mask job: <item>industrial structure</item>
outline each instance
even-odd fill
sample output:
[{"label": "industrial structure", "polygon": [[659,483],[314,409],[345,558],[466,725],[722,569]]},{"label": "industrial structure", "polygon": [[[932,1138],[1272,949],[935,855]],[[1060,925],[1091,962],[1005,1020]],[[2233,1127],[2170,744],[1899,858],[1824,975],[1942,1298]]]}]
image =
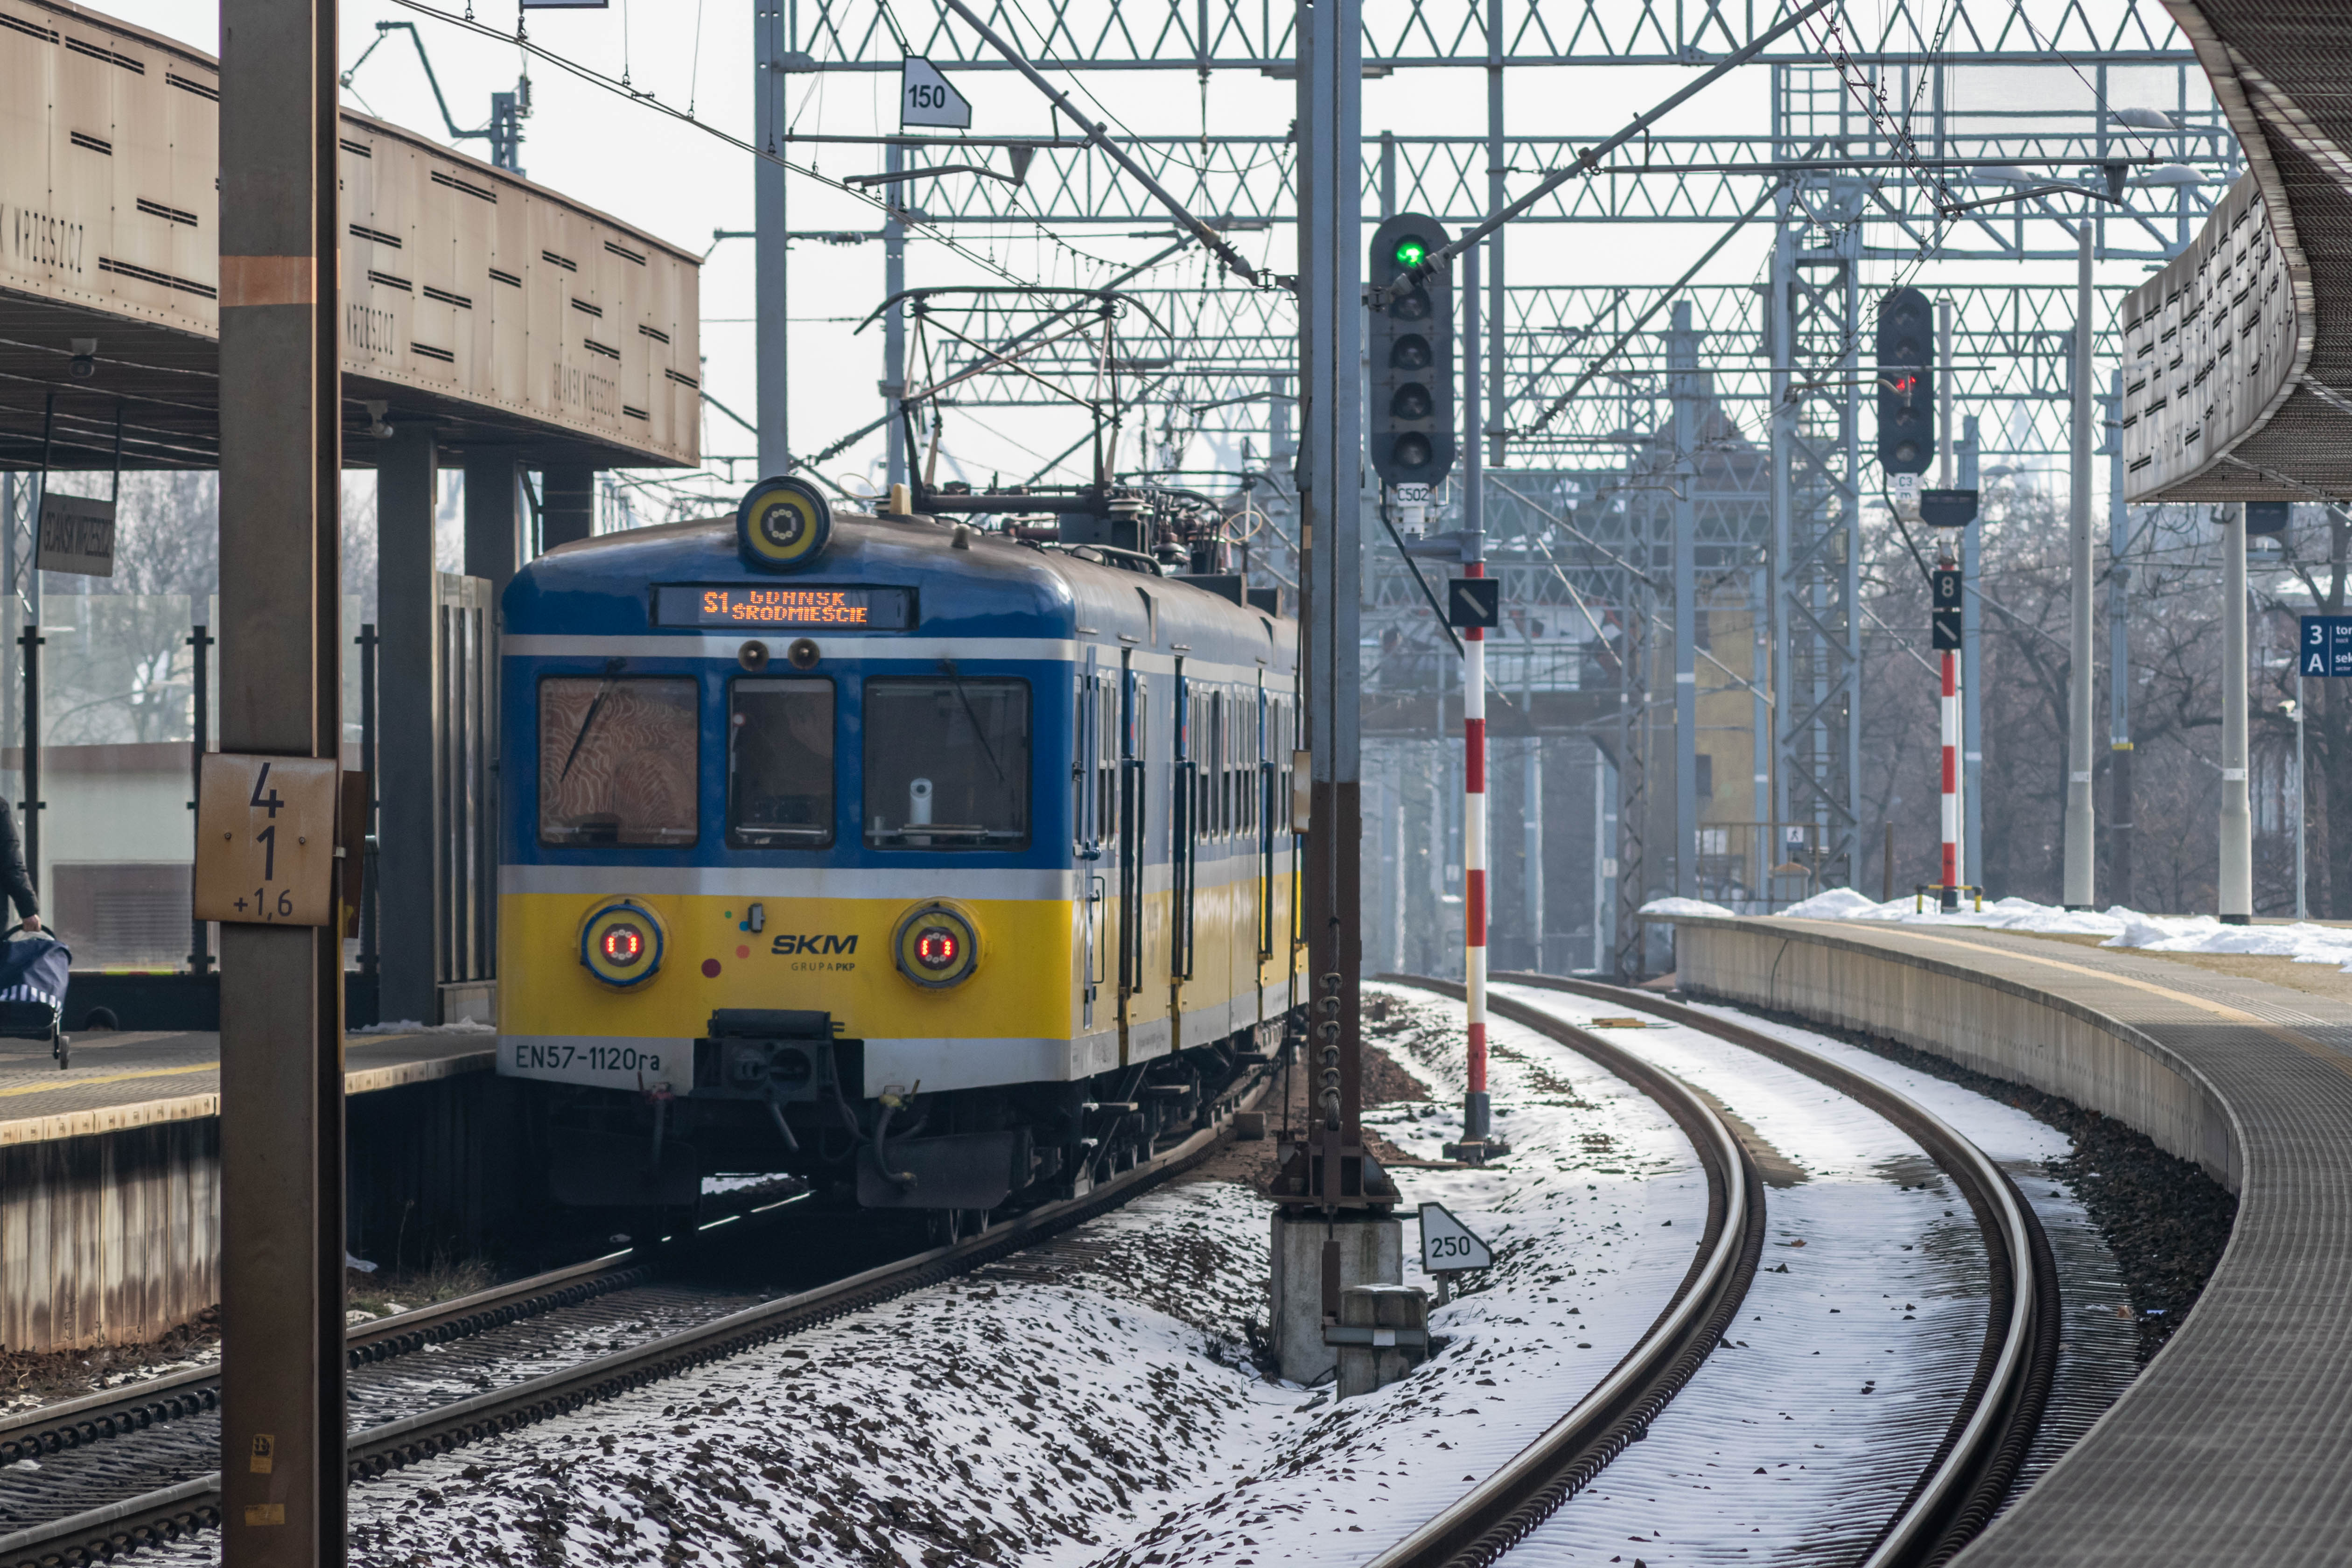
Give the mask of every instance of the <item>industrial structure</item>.
[{"label": "industrial structure", "polygon": [[[1638,979],[1675,967],[1673,931],[1640,912],[1663,897],[1764,917],[1815,893],[1897,884],[1884,803],[1866,798],[1865,658],[1956,654],[1940,669],[1945,833],[1937,890],[1985,880],[1979,529],[1990,481],[2064,460],[2072,616],[2065,666],[2065,903],[2103,902],[2095,837],[2094,575],[2105,569],[2113,693],[2106,775],[2117,862],[2129,865],[2129,614],[2137,502],[2232,506],[2219,589],[2231,605],[2220,915],[2251,921],[2254,814],[2247,734],[2246,506],[2343,493],[2328,439],[2348,396],[2333,389],[2327,256],[2352,130],[2334,126],[2293,34],[2253,6],[1950,1],[1932,18],[1826,1],[1666,16],[1639,0],[1359,0],[1142,13],[1118,0],[1078,0],[1013,26],[956,1],[905,16],[865,0],[752,0],[755,400],[748,418],[705,385],[696,252],[523,179],[524,87],[493,103],[489,162],[341,106],[334,0],[226,0],[226,63],[59,0],[0,0],[0,574],[16,650],[5,726],[30,864],[63,919],[90,932],[69,1022],[218,1032],[217,1089],[168,1113],[8,1124],[43,1215],[152,1177],[218,1247],[144,1257],[77,1295],[0,1290],[0,1325],[61,1344],[152,1331],[218,1276],[229,1323],[212,1479],[233,1563],[334,1561],[342,1541],[341,1291],[348,1171],[423,1124],[480,1151],[463,1113],[345,1117],[347,1094],[481,1075],[464,1053],[409,1053],[380,1084],[346,1058],[345,1026],[365,1020],[460,1027],[522,1017],[502,965],[499,893],[542,769],[501,768],[499,669],[587,655],[504,641],[509,584],[535,557],[603,531],[599,471],[706,470],[705,419],[746,426],[761,475],[802,488],[878,444],[874,537],[971,552],[966,515],[995,520],[990,560],[1096,552],[1080,578],[1117,603],[1098,652],[1128,660],[1160,637],[1160,607],[1114,573],[1183,577],[1267,636],[1301,626],[1293,689],[1234,662],[1204,712],[1278,713],[1253,748],[1219,744],[1271,883],[1279,839],[1300,838],[1296,905],[1265,895],[1214,1076],[1126,1086],[1128,997],[1098,1024],[1053,1158],[947,1206],[898,1170],[870,1207],[942,1207],[951,1245],[1014,1191],[1112,1180],[1177,1132],[1213,1131],[1228,1088],[1294,1057],[1309,1081],[1296,1137],[1286,1123],[1276,1227],[1276,1313],[1331,1329],[1344,1288],[1394,1280],[1400,1198],[1363,1119],[1361,984],[1388,969],[1464,982],[1469,1050],[1462,1163],[1507,1152],[1488,1121],[1484,1037],[1487,954],[1497,967]],[[828,183],[874,202],[877,395],[842,398],[837,430],[794,429],[791,199],[811,145],[874,149],[880,173]],[[311,799],[327,915],[281,924],[224,917],[198,856],[193,776],[266,762],[297,776],[365,781]],[[112,521],[123,474],[220,473],[219,594],[74,595],[60,582],[109,560],[67,524]],[[936,111],[867,136],[802,128],[793,101],[808,79],[911,80],[948,99],[982,72],[1034,89],[1055,128],[993,137]],[[2235,1185],[2249,1147],[2175,1069],[2111,1093],[2124,1029],[2051,1088],[2161,1124],[2160,1142]],[[1534,137],[1512,129],[1515,89],[1538,71],[1650,68],[1676,85],[1632,121]],[[964,413],[1051,407],[1074,414],[1069,447],[983,489],[939,479],[942,425]],[[1091,289],[1016,278],[963,243],[1012,231],[1166,242]],[[1597,279],[1537,241],[1631,224],[1689,225],[1707,247],[1680,278]],[[641,1119],[661,1172],[674,1090],[630,1063],[600,1089],[630,1119],[610,1145],[582,1145],[579,1190],[631,1190]],[[625,572],[601,587],[608,658],[560,674],[585,732],[628,661],[674,655]],[[1461,134],[1366,123],[1364,82],[1480,73],[1485,126]],[[1191,76],[1202,94],[1198,135],[1117,130],[1056,83]],[[376,610],[346,605],[339,529],[341,473],[372,470],[377,502]],[[728,1133],[801,1151],[846,1097],[729,1106]],[[1939,618],[1874,626],[1866,577],[1886,562],[1937,578]],[[1292,84],[1288,125],[1210,122],[1213,78]],[[567,904],[538,960],[578,984],[567,1017],[612,1005]],[[1732,933],[1700,942],[1712,985],[1761,1005],[1785,999]],[[1727,79],[1745,83],[1757,122],[1679,133],[1665,117]],[[741,1034],[763,1062],[835,1044],[831,1016]],[[1936,1035],[1885,1013],[1838,1014],[1836,965],[1791,984],[1822,1019]],[[919,1096],[878,1066],[849,1156]],[[442,473],[464,473],[462,570],[441,570]],[[434,10],[451,32],[561,61],[551,23],[509,37]],[[706,649],[713,682],[767,669],[764,644]],[[1179,939],[1134,935],[1133,968],[1175,967]],[[971,970],[977,938],[940,918],[941,961]],[[1901,290],[1917,346],[1890,352],[1879,329]],[[1150,775],[1140,740],[1086,772]],[[929,852],[930,778],[901,832]],[[566,863],[565,900],[618,861]],[[1146,931],[1144,856],[1129,856],[1133,918]],[[579,79],[686,114],[576,61]],[[966,704],[945,642],[935,696]],[[1714,265],[1736,242],[1759,258],[1753,278]]]}]

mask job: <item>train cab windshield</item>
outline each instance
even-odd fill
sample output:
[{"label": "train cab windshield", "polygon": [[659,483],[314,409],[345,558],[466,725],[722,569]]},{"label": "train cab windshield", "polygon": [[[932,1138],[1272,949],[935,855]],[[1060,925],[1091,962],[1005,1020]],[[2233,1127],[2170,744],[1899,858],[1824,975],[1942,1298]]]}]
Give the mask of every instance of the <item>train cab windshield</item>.
[{"label": "train cab windshield", "polygon": [[690,679],[596,677],[550,677],[540,683],[540,838],[544,845],[566,847],[688,845],[698,837],[698,731],[697,682]]},{"label": "train cab windshield", "polygon": [[874,848],[1019,848],[1028,846],[1031,752],[1030,690],[1025,679],[960,677],[950,670],[940,677],[868,679],[864,689],[866,842]]},{"label": "train cab windshield", "polygon": [[730,700],[729,838],[733,846],[756,848],[822,847],[834,842],[835,687],[830,679],[739,679],[732,684]]}]

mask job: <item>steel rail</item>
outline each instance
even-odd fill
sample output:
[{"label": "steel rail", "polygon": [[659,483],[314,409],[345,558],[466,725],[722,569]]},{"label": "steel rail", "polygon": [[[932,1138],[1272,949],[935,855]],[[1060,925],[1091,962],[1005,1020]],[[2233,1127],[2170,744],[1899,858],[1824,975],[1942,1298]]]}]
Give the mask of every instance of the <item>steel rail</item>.
[{"label": "steel rail", "polygon": [[[652,1280],[677,1258],[676,1247],[703,1245],[723,1226],[782,1209],[805,1194],[774,1198],[776,1184],[764,1184],[727,1196],[717,1205],[721,1211],[688,1235],[662,1238],[667,1252],[614,1252],[489,1287],[485,1289],[352,1326],[346,1331],[347,1363],[354,1368],[464,1338]],[[219,1365],[213,1363],[0,1417],[0,1465],[67,1451],[218,1406]]]},{"label": "steel rail", "polygon": [[1598,983],[1524,973],[1498,972],[1494,980],[1578,995],[1657,1016],[1765,1056],[1869,1107],[1916,1141],[1966,1194],[1985,1237],[1995,1291],[1984,1347],[1968,1394],[1920,1479],[1873,1544],[1861,1568],[1929,1568],[1946,1563],[1988,1524],[2007,1496],[2042,1421],[2054,1377],[2062,1321],[2055,1265],[2046,1235],[2008,1175],[1985,1153],[1934,1113],[1887,1085],[1800,1046],[1641,991]]},{"label": "steel rail", "polygon": [[[1762,1188],[1748,1152],[1717,1111],[1687,1085],[1630,1051],[1521,1003],[1489,994],[1489,1010],[1584,1054],[1654,1099],[1689,1136],[1709,1174],[1710,1213],[1691,1268],[1675,1297],[1638,1342],[1607,1376],[1546,1431],[1434,1518],[1371,1561],[1370,1568],[1433,1568],[1491,1564],[1596,1477],[1626,1446],[1645,1436],[1652,1422],[1722,1342],[1759,1267],[1766,1224]],[[1391,973],[1383,979],[1463,1000],[1465,987],[1449,981]]]},{"label": "steel rail", "polygon": [[[349,1363],[356,1367],[573,1304],[652,1279],[656,1268],[631,1253],[595,1258],[350,1328],[346,1337]],[[67,1402],[30,1409],[0,1420],[0,1465],[63,1452],[216,1406],[220,1367],[214,1363]]]},{"label": "steel rail", "polygon": [[[655,1341],[350,1435],[348,1477],[355,1480],[581,1407],[983,1267],[1118,1206],[1208,1158],[1231,1138],[1229,1117],[1076,1197],[1043,1205],[964,1242],[929,1250],[812,1289],[785,1296]],[[74,1568],[218,1524],[220,1500],[217,1472],[0,1537],[0,1568]],[[1231,1109],[1246,1109],[1263,1097],[1275,1079],[1270,1063],[1218,1099]]]}]

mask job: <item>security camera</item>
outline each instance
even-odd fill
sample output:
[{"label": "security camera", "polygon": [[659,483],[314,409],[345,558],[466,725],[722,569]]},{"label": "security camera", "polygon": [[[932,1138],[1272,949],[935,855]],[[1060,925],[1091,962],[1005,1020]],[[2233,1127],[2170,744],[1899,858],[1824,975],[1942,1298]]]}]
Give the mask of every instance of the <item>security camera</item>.
[{"label": "security camera", "polygon": [[394,433],[394,428],[386,419],[389,405],[387,401],[370,400],[363,403],[369,417],[369,436],[375,440],[389,439]]},{"label": "security camera", "polygon": [[69,341],[73,355],[69,366],[71,374],[78,379],[88,379],[94,375],[97,368],[95,358],[99,344],[95,338],[77,338]]}]

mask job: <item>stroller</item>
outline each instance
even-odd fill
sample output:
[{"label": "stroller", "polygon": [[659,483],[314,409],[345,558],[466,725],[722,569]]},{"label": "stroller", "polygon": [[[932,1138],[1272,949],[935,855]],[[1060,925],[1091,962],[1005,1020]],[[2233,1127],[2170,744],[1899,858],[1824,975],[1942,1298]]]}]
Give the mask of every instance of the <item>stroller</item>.
[{"label": "stroller", "polygon": [[62,1008],[69,979],[70,950],[48,933],[18,932],[0,946],[0,1037],[48,1041],[60,1071],[69,1068],[71,1041],[62,1029]]}]

